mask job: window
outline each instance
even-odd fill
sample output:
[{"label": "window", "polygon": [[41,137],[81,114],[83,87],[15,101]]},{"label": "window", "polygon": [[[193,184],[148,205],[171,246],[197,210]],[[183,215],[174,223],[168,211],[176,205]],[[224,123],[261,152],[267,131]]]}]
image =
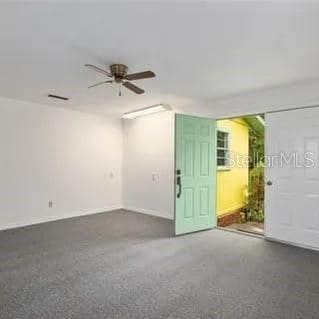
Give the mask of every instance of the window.
[{"label": "window", "polygon": [[220,168],[227,167],[229,163],[229,157],[228,159],[229,149],[229,133],[225,131],[219,130],[217,132],[217,166]]}]

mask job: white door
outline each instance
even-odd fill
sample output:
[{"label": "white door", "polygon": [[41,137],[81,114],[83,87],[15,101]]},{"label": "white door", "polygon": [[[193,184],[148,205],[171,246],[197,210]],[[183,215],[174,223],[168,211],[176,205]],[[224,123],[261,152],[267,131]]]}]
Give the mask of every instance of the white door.
[{"label": "white door", "polygon": [[266,237],[291,243],[311,248],[319,248],[319,131],[319,107],[310,108],[266,114],[266,151],[268,164],[266,169],[265,220],[265,233]]}]

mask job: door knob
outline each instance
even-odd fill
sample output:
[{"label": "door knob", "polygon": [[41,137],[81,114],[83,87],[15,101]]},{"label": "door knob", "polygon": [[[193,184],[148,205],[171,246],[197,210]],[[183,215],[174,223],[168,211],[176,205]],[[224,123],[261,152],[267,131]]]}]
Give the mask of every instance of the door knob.
[{"label": "door knob", "polygon": [[266,184],[269,186],[271,186],[273,184],[272,181],[268,180]]}]

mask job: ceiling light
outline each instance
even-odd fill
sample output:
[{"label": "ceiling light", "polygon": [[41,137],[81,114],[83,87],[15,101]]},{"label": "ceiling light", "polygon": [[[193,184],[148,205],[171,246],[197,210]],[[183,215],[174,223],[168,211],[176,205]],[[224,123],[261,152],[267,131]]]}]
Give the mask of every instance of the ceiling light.
[{"label": "ceiling light", "polygon": [[157,104],[152,106],[140,109],[130,112],[125,113],[122,117],[122,118],[127,119],[133,119],[137,117],[151,114],[163,111],[171,110],[171,107],[168,105],[161,104]]}]

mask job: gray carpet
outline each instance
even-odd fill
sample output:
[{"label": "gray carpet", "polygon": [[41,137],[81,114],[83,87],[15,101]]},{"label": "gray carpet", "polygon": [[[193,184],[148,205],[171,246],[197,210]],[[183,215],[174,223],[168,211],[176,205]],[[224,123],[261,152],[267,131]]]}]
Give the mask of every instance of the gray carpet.
[{"label": "gray carpet", "polygon": [[169,220],[122,211],[76,218],[12,230],[0,232],[0,318],[47,319],[75,318],[79,319],[110,318],[141,318],[237,319],[261,318],[274,319],[319,318],[319,253],[265,241],[255,238],[220,230],[212,230],[174,238],[172,234],[173,226]]}]

